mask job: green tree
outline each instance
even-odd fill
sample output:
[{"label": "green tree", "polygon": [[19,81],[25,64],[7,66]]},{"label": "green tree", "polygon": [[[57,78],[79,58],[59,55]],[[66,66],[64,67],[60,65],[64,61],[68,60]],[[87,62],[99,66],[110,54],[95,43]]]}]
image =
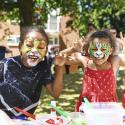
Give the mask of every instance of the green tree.
[{"label": "green tree", "polygon": [[[36,24],[44,24],[47,20],[47,14],[49,14],[45,12],[47,12],[46,8],[46,4],[43,3],[45,3],[44,0],[1,0],[0,3],[0,19],[5,21],[9,19],[10,20],[15,20],[16,22],[20,22],[21,27],[22,26]],[[36,3],[42,7],[42,12],[40,13],[41,19],[40,17],[41,23],[38,22],[34,22],[34,15],[37,10],[35,10],[40,8],[35,8]]]},{"label": "green tree", "polygon": [[51,0],[48,0],[48,2],[50,2],[50,6],[51,9],[56,7],[60,8],[60,13],[61,15],[70,14],[73,18],[73,23],[74,27],[76,27],[80,29],[82,33],[85,33],[86,31],[86,27],[88,22],[91,22],[99,29],[103,27],[106,28],[110,28],[111,25],[113,25],[118,29],[124,31],[125,31],[125,1],[123,0],[105,0],[105,3],[104,0],[60,0],[62,1],[54,0],[56,1],[52,3]]},{"label": "green tree", "polygon": [[[91,22],[96,25],[97,28],[99,29],[103,27],[108,28],[110,28],[111,25],[113,25],[120,30],[125,31],[125,1],[123,0],[105,0],[105,3],[104,0],[16,0],[1,0],[0,3],[0,16],[1,14],[0,19],[2,19],[7,20],[8,18],[11,19],[20,20],[21,24],[20,22],[21,25],[44,24],[47,20],[47,14],[51,12],[54,9],[60,8],[60,16],[68,14],[69,15],[73,18],[73,21],[72,26],[75,28],[79,28],[82,34],[84,34],[86,31],[86,26],[88,22]],[[41,7],[39,19],[38,21],[34,21],[34,15],[37,11],[35,7],[36,4],[40,5]]]}]

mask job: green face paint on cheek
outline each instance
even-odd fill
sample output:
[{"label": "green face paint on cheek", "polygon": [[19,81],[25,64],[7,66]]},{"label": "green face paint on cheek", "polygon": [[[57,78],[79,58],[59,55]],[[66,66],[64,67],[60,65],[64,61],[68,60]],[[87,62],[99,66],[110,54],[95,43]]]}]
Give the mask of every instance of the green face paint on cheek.
[{"label": "green face paint on cheek", "polygon": [[45,57],[47,50],[47,45],[45,41],[42,41],[34,40],[34,47],[39,54],[40,54],[41,58]]},{"label": "green face paint on cheek", "polygon": [[96,44],[92,43],[90,43],[89,50],[88,48],[90,56],[94,56],[94,52],[97,48],[96,49]]},{"label": "green face paint on cheek", "polygon": [[105,56],[109,56],[110,54],[110,50],[111,48],[109,44],[104,44],[106,43],[102,44],[102,51],[104,52]]},{"label": "green face paint on cheek", "polygon": [[24,43],[21,48],[21,52],[23,57],[27,52],[31,51],[31,48],[27,47],[25,43]]}]

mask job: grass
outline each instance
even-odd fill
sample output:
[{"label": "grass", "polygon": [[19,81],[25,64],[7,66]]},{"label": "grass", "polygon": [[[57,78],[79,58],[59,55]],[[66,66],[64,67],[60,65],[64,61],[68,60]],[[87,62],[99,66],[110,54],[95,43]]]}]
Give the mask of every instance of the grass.
[{"label": "grass", "polygon": [[[50,113],[50,108],[49,103],[50,105],[51,100],[56,100],[57,102],[57,107],[65,111],[72,112],[74,111],[74,106],[81,91],[82,87],[82,77],[83,73],[80,71],[78,71],[78,72],[70,74],[65,74],[64,77],[64,88],[61,95],[58,99],[55,99],[48,94],[44,88],[44,91],[42,93],[43,96],[41,96],[40,101],[40,102],[37,109],[36,110],[35,114],[39,114],[39,113],[43,114],[47,114]],[[119,73],[117,79],[117,92],[119,100],[119,102],[121,102],[123,91],[123,86],[122,77],[125,76],[125,72],[123,71],[119,71]]]}]

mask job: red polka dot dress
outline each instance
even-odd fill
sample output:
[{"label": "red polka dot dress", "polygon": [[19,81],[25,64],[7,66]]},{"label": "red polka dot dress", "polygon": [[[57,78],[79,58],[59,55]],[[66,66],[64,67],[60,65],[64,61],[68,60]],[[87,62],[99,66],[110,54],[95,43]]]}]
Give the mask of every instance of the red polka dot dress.
[{"label": "red polka dot dress", "polygon": [[75,109],[77,111],[79,111],[79,107],[81,104],[83,98],[85,97],[91,102],[117,102],[116,85],[116,80],[114,74],[113,69],[111,68],[107,70],[94,70],[87,67],[85,70],[84,74],[83,83],[83,89],[80,95],[77,103]]}]

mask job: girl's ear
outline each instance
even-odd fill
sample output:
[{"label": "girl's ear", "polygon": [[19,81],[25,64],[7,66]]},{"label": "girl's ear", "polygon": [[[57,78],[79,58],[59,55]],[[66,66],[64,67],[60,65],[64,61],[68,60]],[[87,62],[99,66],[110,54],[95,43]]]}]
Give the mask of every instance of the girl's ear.
[{"label": "girl's ear", "polygon": [[88,47],[88,51],[87,51],[90,56],[90,52]]},{"label": "girl's ear", "polygon": [[113,48],[111,48],[110,51],[110,56],[113,52]]}]

